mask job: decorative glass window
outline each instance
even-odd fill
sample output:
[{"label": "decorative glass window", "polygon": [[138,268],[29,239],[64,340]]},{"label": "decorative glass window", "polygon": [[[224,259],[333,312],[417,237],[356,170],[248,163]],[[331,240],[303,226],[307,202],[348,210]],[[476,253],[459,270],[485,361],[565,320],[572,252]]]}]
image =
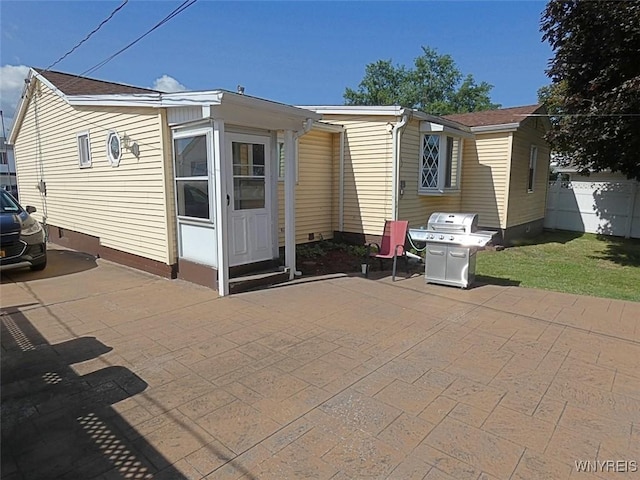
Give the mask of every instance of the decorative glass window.
[{"label": "decorative glass window", "polygon": [[534,191],[535,182],[535,178],[537,158],[538,149],[536,145],[532,145],[530,150],[530,154],[528,176],[528,181],[527,186],[529,194]]},{"label": "decorative glass window", "polygon": [[121,141],[119,135],[114,131],[110,131],[107,136],[107,156],[109,161],[112,166],[117,167],[119,163],[122,156],[122,150]]},{"label": "decorative glass window", "polygon": [[430,133],[422,135],[422,141],[420,159],[420,174],[419,193],[428,194],[442,193],[447,190],[454,191],[459,189],[460,175],[459,176],[462,150],[462,138],[456,137]]},{"label": "decorative glass window", "polygon": [[92,163],[91,157],[90,146],[89,132],[88,131],[84,132],[77,133],[78,156],[79,162],[79,168],[87,168],[91,167]]},{"label": "decorative glass window", "polygon": [[177,216],[210,220],[209,179],[207,157],[207,139],[206,134],[174,139],[174,159],[177,205]]}]

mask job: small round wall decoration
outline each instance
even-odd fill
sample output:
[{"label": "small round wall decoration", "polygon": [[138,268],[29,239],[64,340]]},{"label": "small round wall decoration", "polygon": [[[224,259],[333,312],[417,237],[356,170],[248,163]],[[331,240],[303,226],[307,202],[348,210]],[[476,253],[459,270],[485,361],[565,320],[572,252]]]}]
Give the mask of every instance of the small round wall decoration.
[{"label": "small round wall decoration", "polygon": [[122,156],[122,147],[120,138],[116,131],[110,131],[107,136],[107,156],[109,161],[111,165],[115,167],[119,165],[120,160]]}]

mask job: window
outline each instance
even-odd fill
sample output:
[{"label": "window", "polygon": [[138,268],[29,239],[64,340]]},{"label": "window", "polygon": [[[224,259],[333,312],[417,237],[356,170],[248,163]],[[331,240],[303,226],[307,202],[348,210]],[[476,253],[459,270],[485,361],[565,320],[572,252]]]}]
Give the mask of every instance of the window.
[{"label": "window", "polygon": [[107,156],[109,161],[112,166],[117,167],[119,164],[122,154],[121,141],[119,135],[114,131],[110,131],[107,136]]},{"label": "window", "polygon": [[530,193],[534,191],[535,182],[535,178],[537,158],[538,149],[536,145],[532,145],[530,150],[530,154],[528,176],[528,185],[527,183],[528,192]]},{"label": "window", "polygon": [[6,152],[2,151],[0,151],[0,163],[1,165],[5,165],[8,164],[8,156]]},{"label": "window", "polygon": [[210,220],[209,182],[207,156],[207,138],[204,134],[174,139],[174,160],[177,203],[177,216]]},{"label": "window", "polygon": [[265,144],[253,144],[236,142],[232,142],[233,171],[234,191],[234,210],[255,209],[265,208],[266,183],[265,166]]},{"label": "window", "polygon": [[77,134],[78,153],[79,163],[79,168],[87,168],[91,167],[92,163],[91,157],[90,146],[89,131],[85,132],[81,132]]},{"label": "window", "polygon": [[462,149],[462,139],[458,137],[429,133],[422,136],[422,142],[420,158],[420,174],[419,193],[426,194],[442,193],[447,190],[452,191],[458,190],[460,178],[460,164]]}]

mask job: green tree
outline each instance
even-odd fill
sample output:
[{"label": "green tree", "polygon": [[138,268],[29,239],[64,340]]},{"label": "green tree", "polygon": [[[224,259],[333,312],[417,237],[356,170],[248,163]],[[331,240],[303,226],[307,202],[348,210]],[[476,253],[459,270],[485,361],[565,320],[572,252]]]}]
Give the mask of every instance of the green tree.
[{"label": "green tree", "polygon": [[538,93],[546,101],[551,114],[553,127],[547,136],[554,150],[569,157],[583,171],[599,171],[605,169],[621,172],[631,178],[640,179],[640,1],[611,1],[551,0],[542,15],[541,29],[544,41],[548,41],[554,52],[548,71],[552,84]]},{"label": "green tree", "polygon": [[500,105],[492,103],[489,95],[493,86],[485,82],[477,84],[472,75],[463,76],[450,55],[439,55],[436,50],[428,47],[422,47],[423,54],[415,59],[413,68],[408,68],[403,65],[394,66],[391,60],[382,60],[366,65],[365,74],[357,89],[346,88],[344,95],[346,105],[396,105],[415,108],[434,115],[441,115],[499,108]]}]

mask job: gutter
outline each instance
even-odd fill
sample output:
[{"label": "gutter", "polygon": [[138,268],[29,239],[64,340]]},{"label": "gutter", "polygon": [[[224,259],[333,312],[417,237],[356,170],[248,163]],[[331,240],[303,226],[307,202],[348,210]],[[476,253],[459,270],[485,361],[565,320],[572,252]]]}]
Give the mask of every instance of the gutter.
[{"label": "gutter", "polygon": [[402,115],[402,119],[393,126],[392,131],[392,220],[398,220],[399,187],[400,153],[399,142],[403,129],[409,120],[411,115],[411,111],[406,109],[401,110]]}]

